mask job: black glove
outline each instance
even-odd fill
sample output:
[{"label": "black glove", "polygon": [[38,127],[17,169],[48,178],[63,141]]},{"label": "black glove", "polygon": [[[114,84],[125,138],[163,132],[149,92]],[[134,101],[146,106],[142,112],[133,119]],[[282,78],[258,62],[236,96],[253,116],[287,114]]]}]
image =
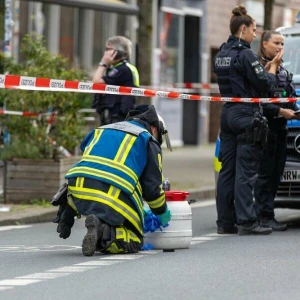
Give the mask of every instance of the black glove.
[{"label": "black glove", "polygon": [[57,215],[55,219],[53,219],[53,223],[58,223],[57,230],[58,233],[60,238],[66,239],[70,236],[71,232],[71,228],[73,227],[74,223],[74,218],[76,214],[72,208],[66,204],[62,204],[64,205],[60,205]]},{"label": "black glove", "polygon": [[66,239],[70,236],[71,232],[71,227],[73,226],[70,226],[67,224],[63,222],[60,222],[57,227],[57,232],[59,233],[59,237],[65,239]]},{"label": "black glove", "polygon": [[65,210],[67,205],[65,204],[61,204],[59,207],[57,214],[57,215],[53,220],[52,219],[53,223],[57,223],[58,224],[61,220],[62,215],[64,211]]}]

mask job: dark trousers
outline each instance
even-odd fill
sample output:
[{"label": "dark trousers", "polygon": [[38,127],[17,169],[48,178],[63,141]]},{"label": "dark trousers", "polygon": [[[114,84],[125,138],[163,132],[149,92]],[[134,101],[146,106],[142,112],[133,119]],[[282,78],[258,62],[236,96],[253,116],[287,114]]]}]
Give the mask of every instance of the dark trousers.
[{"label": "dark trousers", "polygon": [[100,113],[100,126],[106,125],[118,122],[124,121],[124,120],[126,116],[122,115],[119,111],[118,107],[116,106],[113,108],[107,108],[103,109]]},{"label": "dark trousers", "polygon": [[234,225],[235,223],[240,224],[251,223],[256,221],[256,214],[253,201],[253,188],[256,181],[260,163],[263,155],[263,150],[261,146],[249,144],[242,138],[246,129],[252,126],[254,112],[258,109],[256,105],[243,104],[225,103],[222,108],[220,127],[221,127],[220,140],[221,138],[220,159],[222,163],[222,167],[219,176],[217,187],[217,195],[216,199],[218,216],[217,223],[218,226],[226,227]]},{"label": "dark trousers", "polygon": [[257,215],[261,218],[267,218],[271,219],[275,217],[274,210],[274,199],[276,195],[281,175],[283,174],[285,163],[286,157],[287,129],[279,129],[277,130],[271,130],[269,135],[267,148],[264,154],[262,162],[260,166],[258,177],[255,187],[254,191],[256,206]]}]

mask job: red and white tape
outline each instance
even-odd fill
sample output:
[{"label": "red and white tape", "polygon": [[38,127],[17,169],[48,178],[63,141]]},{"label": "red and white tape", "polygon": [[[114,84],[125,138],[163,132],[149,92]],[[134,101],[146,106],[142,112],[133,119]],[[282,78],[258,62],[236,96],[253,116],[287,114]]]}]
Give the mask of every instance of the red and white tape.
[{"label": "red and white tape", "polygon": [[13,115],[26,116],[30,117],[34,117],[39,115],[38,113],[28,112],[18,111],[4,110],[0,110],[0,114]]},{"label": "red and white tape", "polygon": [[146,88],[155,88],[153,89],[162,88],[171,88],[188,89],[201,89],[205,90],[213,88],[212,87],[212,85],[208,83],[167,83],[163,85],[151,86],[143,86]]},{"label": "red and white tape", "polygon": [[38,113],[26,111],[14,111],[10,110],[0,109],[0,115],[15,115],[29,117],[37,117],[45,115],[51,115],[50,119],[53,124],[53,119],[52,114],[54,114],[50,112],[44,113]]},{"label": "red and white tape", "polygon": [[0,88],[17,89],[40,91],[52,91],[71,92],[94,93],[116,94],[121,95],[128,95],[163,98],[176,99],[211,101],[232,102],[265,103],[295,102],[300,100],[300,98],[248,98],[226,97],[205,96],[186,94],[169,91],[159,91],[148,89],[103,84],[95,83],[64,80],[30,77],[14,75],[0,75]]}]

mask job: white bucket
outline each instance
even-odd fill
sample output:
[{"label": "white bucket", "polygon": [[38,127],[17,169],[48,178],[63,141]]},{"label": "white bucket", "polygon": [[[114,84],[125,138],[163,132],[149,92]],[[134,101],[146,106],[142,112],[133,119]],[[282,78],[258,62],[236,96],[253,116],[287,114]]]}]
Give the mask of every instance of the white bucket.
[{"label": "white bucket", "polygon": [[[192,236],[192,211],[190,206],[186,199],[189,194],[188,192],[176,191],[167,191],[166,196],[167,204],[172,213],[172,218],[170,222],[168,227],[160,229],[154,232],[149,232],[145,234],[144,239],[144,244],[151,244],[156,249],[185,249],[190,247]],[[148,207],[145,202],[145,207],[149,208]]]}]

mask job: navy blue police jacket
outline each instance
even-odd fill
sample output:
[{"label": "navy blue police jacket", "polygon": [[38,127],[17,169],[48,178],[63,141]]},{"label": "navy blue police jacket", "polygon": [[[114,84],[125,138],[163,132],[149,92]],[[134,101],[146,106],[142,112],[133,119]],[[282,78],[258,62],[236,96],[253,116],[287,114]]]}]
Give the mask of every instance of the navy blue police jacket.
[{"label": "navy blue police jacket", "polygon": [[266,72],[264,68],[259,61],[257,54],[254,53],[250,47],[249,43],[232,35],[231,35],[226,43],[221,46],[220,50],[214,59],[214,71],[217,76],[217,80],[222,98],[223,97],[239,97],[244,98],[253,97],[266,97],[274,88],[276,81],[275,75]]},{"label": "navy blue police jacket", "polygon": [[[263,110],[264,114],[268,120],[268,124],[270,129],[278,130],[282,130],[286,129],[287,121],[286,119],[282,117],[278,118],[280,108],[291,109],[295,111],[299,109],[299,108],[296,102],[285,102],[276,104],[273,103],[263,104]],[[293,75],[286,70],[282,64],[277,68],[276,75],[276,84],[275,88],[279,88],[285,91],[284,95],[281,96],[282,98],[287,97],[297,97],[297,95],[294,84],[292,79]],[[271,60],[267,58],[263,57],[259,61],[263,64],[261,65],[265,65]],[[268,97],[274,97],[275,95],[275,94],[271,92]]]},{"label": "navy blue police jacket", "polygon": [[[108,68],[104,77],[103,78],[106,84],[111,85],[123,86],[132,87],[139,87],[139,75],[136,67],[131,64],[126,60],[123,60],[115,65]],[[102,94],[98,93],[93,95],[93,99],[92,108],[95,108],[98,113],[102,111],[107,108],[114,110],[115,105],[119,107],[114,111],[124,116],[125,117],[129,111],[133,109],[136,101],[136,97],[132,95],[124,95],[106,94]]]}]

